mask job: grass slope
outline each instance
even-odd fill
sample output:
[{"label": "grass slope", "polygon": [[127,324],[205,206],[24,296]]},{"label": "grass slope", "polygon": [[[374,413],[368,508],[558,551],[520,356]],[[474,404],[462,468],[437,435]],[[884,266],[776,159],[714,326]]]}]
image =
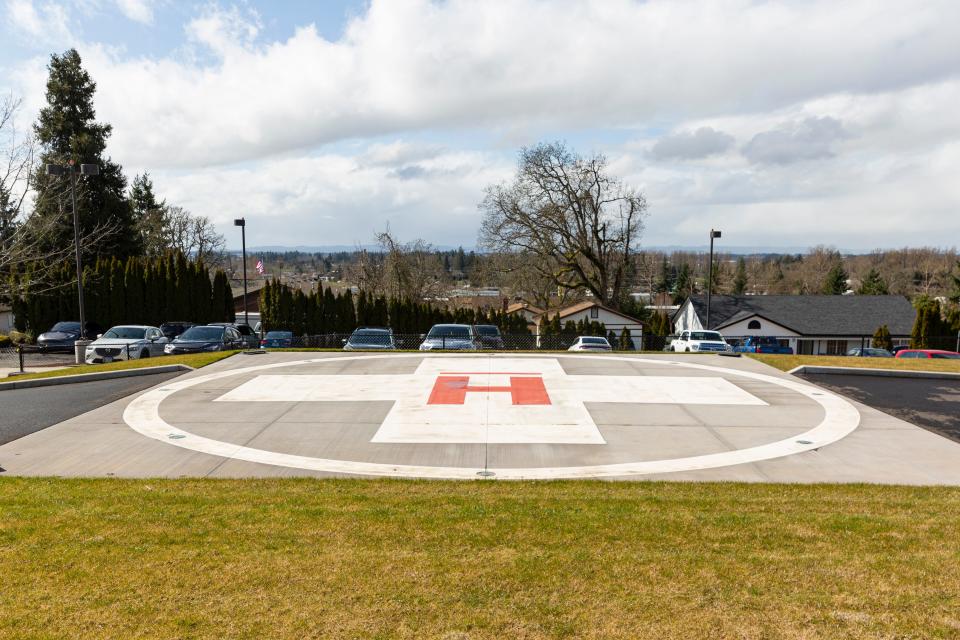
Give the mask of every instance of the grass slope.
[{"label": "grass slope", "polygon": [[239,351],[218,352],[165,356],[114,362],[107,364],[73,366],[66,368],[20,375],[16,376],[14,380],[57,377],[106,371],[124,370],[173,364],[183,364],[196,368],[200,368],[236,354]]},{"label": "grass slope", "polygon": [[80,480],[0,478],[0,636],[75,638],[555,638],[957,638],[960,630],[960,490],[946,488],[573,482],[562,483],[263,480]]},{"label": "grass slope", "polygon": [[960,360],[934,359],[910,359],[831,356],[759,354],[744,354],[752,358],[781,370],[788,371],[798,366],[803,365],[870,368],[908,370],[921,371],[960,372]]}]

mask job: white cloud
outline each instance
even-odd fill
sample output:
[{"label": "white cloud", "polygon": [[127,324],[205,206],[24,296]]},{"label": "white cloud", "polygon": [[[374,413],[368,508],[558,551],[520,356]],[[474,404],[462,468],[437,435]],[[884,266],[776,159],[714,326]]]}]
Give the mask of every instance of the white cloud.
[{"label": "white cloud", "polygon": [[840,121],[832,117],[808,117],[800,122],[789,122],[781,124],[775,129],[758,133],[743,147],[742,152],[747,159],[755,163],[788,164],[801,161],[832,157],[834,144],[849,136]]},{"label": "white cloud", "polygon": [[24,40],[28,40],[37,43],[57,45],[74,42],[75,38],[70,28],[70,17],[66,7],[52,2],[37,3],[32,0],[9,0],[6,4],[6,16],[10,32]]},{"label": "white cloud", "polygon": [[133,21],[148,25],[153,23],[154,17],[152,3],[148,0],[114,0],[123,15]]},{"label": "white cloud", "polygon": [[[939,81],[960,69],[960,2],[933,0],[921,6],[872,0],[757,3],[747,0],[705,3],[628,1],[543,3],[532,0],[433,3],[426,0],[374,0],[366,13],[351,22],[340,40],[328,41],[307,25],[283,41],[260,42],[259,17],[237,8],[208,10],[186,27],[190,38],[217,54],[213,63],[176,59],[120,59],[94,51],[87,59],[98,82],[100,112],[115,125],[114,150],[137,161],[183,166],[233,162],[342,140],[428,128],[481,128],[535,138],[550,130],[587,127],[612,128],[773,110],[838,92],[867,93],[889,91]],[[160,128],[162,135],[142,135]]]},{"label": "white cloud", "polygon": [[653,157],[662,160],[676,159],[683,160],[698,159],[721,153],[729,149],[735,141],[733,136],[709,127],[700,127],[693,131],[688,130],[675,133],[664,137],[657,141],[652,150]]}]

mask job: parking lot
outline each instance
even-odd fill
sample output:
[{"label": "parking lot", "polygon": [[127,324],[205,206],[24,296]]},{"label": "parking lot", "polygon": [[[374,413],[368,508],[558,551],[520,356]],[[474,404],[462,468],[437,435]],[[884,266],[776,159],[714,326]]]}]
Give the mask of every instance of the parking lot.
[{"label": "parking lot", "polygon": [[960,484],[960,445],[908,423],[747,359],[712,356],[545,354],[341,354],[284,352],[235,356],[0,446],[0,464],[8,474],[86,476],[218,476],[348,475],[444,478],[618,478],[811,482],[889,482],[919,484]]}]

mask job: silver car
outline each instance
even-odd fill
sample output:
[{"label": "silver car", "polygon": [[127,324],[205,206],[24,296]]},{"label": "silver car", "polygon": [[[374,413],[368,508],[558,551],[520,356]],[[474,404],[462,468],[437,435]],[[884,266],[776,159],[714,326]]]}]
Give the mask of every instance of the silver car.
[{"label": "silver car", "polygon": [[157,327],[138,325],[123,325],[113,327],[101,335],[86,348],[85,358],[86,364],[107,363],[117,360],[137,359],[163,355],[163,350],[168,340]]},{"label": "silver car", "polygon": [[458,324],[439,324],[432,327],[419,347],[420,351],[441,350],[474,350],[478,348],[479,340],[472,325]]}]

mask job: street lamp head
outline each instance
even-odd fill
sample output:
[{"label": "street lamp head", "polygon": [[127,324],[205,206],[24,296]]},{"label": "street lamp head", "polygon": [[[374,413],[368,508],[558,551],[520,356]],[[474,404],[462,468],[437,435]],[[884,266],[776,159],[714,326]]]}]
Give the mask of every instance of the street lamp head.
[{"label": "street lamp head", "polygon": [[720,238],[721,236],[721,231],[717,230],[711,230],[710,235],[711,238]]},{"label": "street lamp head", "polygon": [[80,171],[81,175],[90,176],[94,176],[99,175],[100,171],[100,167],[96,164],[80,164]]},{"label": "street lamp head", "polygon": [[47,164],[46,169],[47,175],[56,176],[62,175],[66,173],[64,166],[53,164]]},{"label": "street lamp head", "polygon": [[235,219],[234,221],[234,225],[240,227],[245,227],[245,221],[244,217],[239,219]]}]

